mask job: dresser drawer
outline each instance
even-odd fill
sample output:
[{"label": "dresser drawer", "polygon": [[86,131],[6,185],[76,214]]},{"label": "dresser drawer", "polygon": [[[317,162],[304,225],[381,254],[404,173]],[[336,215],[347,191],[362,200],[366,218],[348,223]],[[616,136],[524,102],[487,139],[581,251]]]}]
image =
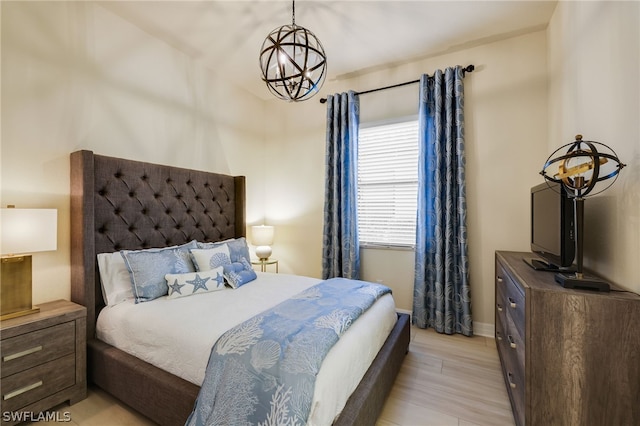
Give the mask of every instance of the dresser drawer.
[{"label": "dresser drawer", "polygon": [[506,325],[504,338],[506,351],[509,352],[510,356],[514,361],[513,361],[512,369],[517,369],[522,377],[524,377],[525,365],[525,340],[518,329],[513,322],[511,317],[508,316]]},{"label": "dresser drawer", "polygon": [[[511,331],[508,325],[500,324],[496,324],[496,340],[501,362],[501,365],[507,390],[513,409],[516,424],[520,426],[524,425],[525,403],[525,382],[524,365],[522,365],[519,356],[517,342],[515,348],[511,345],[513,329]],[[524,354],[524,349],[521,353]]]},{"label": "dresser drawer", "polygon": [[507,323],[506,316],[506,306],[505,302],[507,299],[504,293],[504,284],[502,283],[503,279],[497,276],[496,281],[496,285],[495,289],[496,293],[496,300],[495,304],[496,314],[496,320],[500,320],[504,329]]},{"label": "dresser drawer", "polygon": [[507,356],[506,337],[507,333],[505,324],[498,315],[496,317],[495,334],[496,345],[498,353],[501,358]]},{"label": "dresser drawer", "polygon": [[501,295],[501,303],[503,304],[506,315],[511,317],[521,336],[525,336],[525,297],[521,288],[514,283],[508,274],[504,271],[503,266],[499,264],[498,272],[496,280],[497,294]]},{"label": "dresser drawer", "polygon": [[2,389],[1,412],[15,411],[45,397],[52,395],[57,392],[75,385],[75,355],[71,354],[55,360],[21,372],[3,378],[2,383]]},{"label": "dresser drawer", "polygon": [[505,382],[511,402],[516,423],[520,426],[525,425],[525,361],[525,297],[521,287],[517,286],[506,272],[501,262],[496,262],[496,281],[495,285],[496,303],[496,341],[500,357]]},{"label": "dresser drawer", "polygon": [[4,383],[4,378],[30,368],[75,352],[75,321],[63,323],[58,325],[13,337],[2,341],[0,352],[1,356],[0,361],[1,375]]},{"label": "dresser drawer", "polygon": [[515,419],[517,424],[521,426],[525,424],[525,379],[523,373],[517,364],[517,357],[512,353],[507,352],[506,355],[502,359],[502,364],[505,382],[506,382],[508,392],[512,405]]}]

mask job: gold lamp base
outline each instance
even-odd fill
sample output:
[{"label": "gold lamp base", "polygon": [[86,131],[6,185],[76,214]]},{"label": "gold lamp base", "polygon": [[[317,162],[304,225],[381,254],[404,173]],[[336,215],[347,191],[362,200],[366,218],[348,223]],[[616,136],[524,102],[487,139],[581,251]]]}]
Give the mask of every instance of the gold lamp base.
[{"label": "gold lamp base", "polygon": [[2,257],[0,265],[1,269],[0,294],[0,320],[4,320],[31,314],[39,312],[40,308],[32,306],[32,259],[30,255],[22,255],[18,256],[12,256]]}]

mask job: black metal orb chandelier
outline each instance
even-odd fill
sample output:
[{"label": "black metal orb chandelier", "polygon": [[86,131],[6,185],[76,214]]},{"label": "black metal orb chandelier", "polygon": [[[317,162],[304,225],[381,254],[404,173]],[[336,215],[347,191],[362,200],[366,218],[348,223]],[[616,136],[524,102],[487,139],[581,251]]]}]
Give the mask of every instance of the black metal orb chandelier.
[{"label": "black metal orb chandelier", "polygon": [[326,56],[322,45],[318,39],[311,31],[295,24],[295,0],[292,3],[292,24],[282,26],[273,30],[266,38],[262,46],[259,59],[263,80],[273,95],[281,99],[294,102],[301,101],[311,98],[319,91],[323,84],[326,76]]}]

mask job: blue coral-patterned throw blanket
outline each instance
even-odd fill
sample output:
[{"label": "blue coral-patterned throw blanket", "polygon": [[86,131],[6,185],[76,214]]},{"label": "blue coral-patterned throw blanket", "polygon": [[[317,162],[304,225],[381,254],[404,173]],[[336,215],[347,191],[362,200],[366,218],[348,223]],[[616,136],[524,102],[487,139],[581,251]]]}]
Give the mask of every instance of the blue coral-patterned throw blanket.
[{"label": "blue coral-patterned throw blanket", "polygon": [[301,425],[306,423],[310,411],[317,373],[325,356],[351,324],[379,298],[392,290],[382,285],[339,278],[334,278],[322,282],[229,330],[215,343],[208,362],[205,378],[192,413],[187,421],[187,425],[205,426],[216,425]]}]

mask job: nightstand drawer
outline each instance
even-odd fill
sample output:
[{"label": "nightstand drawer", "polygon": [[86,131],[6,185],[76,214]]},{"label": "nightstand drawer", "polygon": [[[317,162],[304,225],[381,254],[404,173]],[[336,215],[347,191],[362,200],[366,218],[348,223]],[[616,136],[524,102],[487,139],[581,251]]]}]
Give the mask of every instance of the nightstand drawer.
[{"label": "nightstand drawer", "polygon": [[17,410],[43,398],[54,394],[57,392],[75,385],[75,355],[71,354],[62,358],[49,362],[19,373],[3,378],[2,383],[2,398],[0,401],[2,405],[1,412],[7,412]]},{"label": "nightstand drawer", "polygon": [[1,372],[1,376],[3,379],[8,376],[41,364],[47,361],[54,360],[68,354],[73,354],[75,351],[75,322],[72,321],[29,333],[24,334],[11,338],[2,341],[0,364]]}]

